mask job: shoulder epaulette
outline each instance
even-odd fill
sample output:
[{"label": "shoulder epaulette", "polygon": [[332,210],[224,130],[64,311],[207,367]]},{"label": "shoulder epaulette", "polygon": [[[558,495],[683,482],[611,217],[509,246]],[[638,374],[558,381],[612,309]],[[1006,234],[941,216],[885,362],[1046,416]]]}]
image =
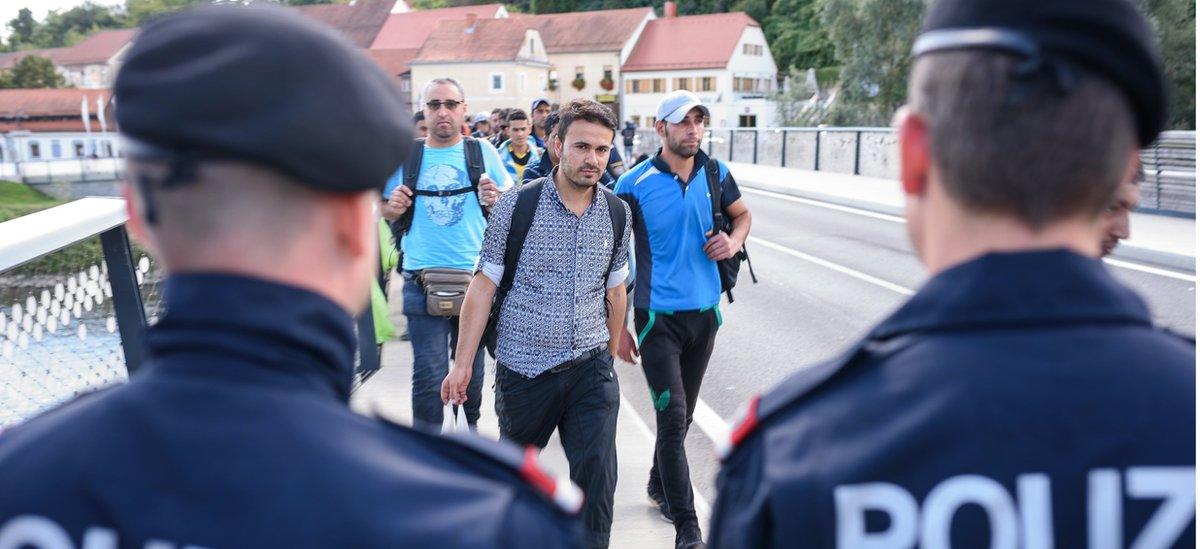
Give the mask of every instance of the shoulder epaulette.
[{"label": "shoulder epaulette", "polygon": [[472,433],[454,434],[443,434],[430,430],[417,429],[400,424],[377,414],[376,418],[387,425],[415,435],[438,444],[446,444],[467,449],[477,456],[498,464],[511,471],[539,494],[567,514],[576,515],[582,510],[583,500],[583,492],[565,475],[554,476],[540,464],[539,453],[535,447],[529,446],[523,449],[516,445],[502,441],[493,441]]}]

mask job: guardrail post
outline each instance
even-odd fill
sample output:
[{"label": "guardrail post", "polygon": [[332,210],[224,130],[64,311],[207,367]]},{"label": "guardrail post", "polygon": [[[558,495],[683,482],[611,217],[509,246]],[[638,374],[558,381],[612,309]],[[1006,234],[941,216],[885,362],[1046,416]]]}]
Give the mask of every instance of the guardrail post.
[{"label": "guardrail post", "polygon": [[820,161],[821,130],[818,129],[815,133],[815,147],[814,164],[813,171],[819,171]]},{"label": "guardrail post", "polygon": [[862,131],[856,131],[855,153],[854,160],[854,166],[853,175],[860,175],[860,161],[861,139]]},{"label": "guardrail post", "polygon": [[788,131],[786,130],[782,130],[781,151],[781,158],[780,167],[786,167],[786,159],[787,145]]},{"label": "guardrail post", "polygon": [[380,368],[379,348],[376,340],[373,313],[369,304],[367,308],[357,320],[359,362],[358,373],[373,372]]},{"label": "guardrail post", "polygon": [[128,374],[132,375],[141,367],[145,354],[145,334],[147,325],[144,305],[138,285],[132,251],[124,225],[100,233],[100,238],[109,281],[112,288],[114,312],[121,339]]},{"label": "guardrail post", "polygon": [[753,146],[753,159],[752,163],[757,164],[758,162],[758,155],[759,135],[759,131],[757,128],[753,130],[754,139]]}]

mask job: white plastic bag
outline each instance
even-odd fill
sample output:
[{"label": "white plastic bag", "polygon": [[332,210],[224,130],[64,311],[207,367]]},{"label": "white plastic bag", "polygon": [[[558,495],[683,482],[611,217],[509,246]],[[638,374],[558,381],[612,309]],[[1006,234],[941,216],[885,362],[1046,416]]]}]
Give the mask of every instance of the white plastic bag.
[{"label": "white plastic bag", "polygon": [[445,404],[443,411],[443,419],[441,433],[465,433],[469,431],[469,426],[465,416],[465,412],[457,405]]}]

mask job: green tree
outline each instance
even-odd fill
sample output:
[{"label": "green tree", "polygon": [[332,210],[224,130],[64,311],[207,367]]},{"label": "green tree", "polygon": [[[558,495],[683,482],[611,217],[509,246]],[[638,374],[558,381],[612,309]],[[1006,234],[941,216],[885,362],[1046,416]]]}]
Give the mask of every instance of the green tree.
[{"label": "green tree", "polygon": [[48,48],[69,46],[98,30],[126,27],[125,19],[113,7],[99,5],[91,1],[64,11],[50,11],[34,33],[33,43],[41,48]]},{"label": "green tree", "polygon": [[1165,75],[1167,80],[1169,107],[1167,128],[1195,130],[1195,87],[1196,81],[1195,64],[1195,17],[1196,5],[1195,0],[1139,0],[1138,4],[1155,29],[1162,55]]},{"label": "green tree", "polygon": [[55,88],[66,87],[66,81],[57,72],[54,65],[48,58],[32,55],[28,55],[22,59],[10,69],[0,73],[0,88]]},{"label": "green tree", "polygon": [[148,20],[156,16],[186,8],[200,3],[211,3],[204,0],[125,0],[125,12],[129,26],[139,26]]},{"label": "green tree", "polygon": [[[526,5],[529,12],[538,14],[561,13],[586,10],[588,8],[581,8],[576,0],[532,0]],[[518,5],[518,10],[522,7]]]},{"label": "green tree", "polygon": [[910,49],[918,31],[926,3],[922,0],[823,0],[822,21],[835,48],[835,56],[841,68],[840,75],[841,86],[835,106],[830,115],[830,122],[839,125],[888,125],[893,112],[905,102],[908,76],[911,64]]},{"label": "green tree", "polygon": [[822,69],[837,66],[834,47],[821,21],[821,0],[779,0],[774,3],[770,14],[761,22],[773,56],[781,72],[796,73],[812,68]]},{"label": "green tree", "polygon": [[17,49],[24,44],[31,44],[33,37],[36,32],[39,25],[32,15],[31,9],[26,8],[21,8],[16,17],[9,21],[7,25],[11,33],[9,37],[9,44],[12,49]]}]

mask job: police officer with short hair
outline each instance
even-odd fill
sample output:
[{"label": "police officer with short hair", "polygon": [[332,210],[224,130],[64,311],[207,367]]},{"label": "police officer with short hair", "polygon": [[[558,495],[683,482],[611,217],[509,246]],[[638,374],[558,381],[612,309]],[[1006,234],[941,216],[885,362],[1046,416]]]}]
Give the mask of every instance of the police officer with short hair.
[{"label": "police officer with short hair", "polygon": [[1155,547],[1192,546],[1195,538],[1195,346],[1155,329],[1144,301],[1104,270],[1096,236],[1103,212],[1135,164],[1139,147],[1153,142],[1164,122],[1164,81],[1150,26],[1127,0],[942,0],[931,6],[915,45],[908,106],[896,118],[910,239],[932,277],[912,298],[842,357],[798,372],[775,389],[751,401],[734,431],[721,473],[710,538],[712,547]]},{"label": "police officer with short hair", "polygon": [[356,343],[353,316],[364,310],[378,258],[376,212],[380,188],[408,153],[411,131],[401,98],[387,76],[335,32],[279,7],[208,7],[166,16],[146,26],[128,53],[116,83],[117,115],[126,145],[130,228],[146,242],[166,270],[165,313],[147,334],[149,360],[127,384],[86,395],[0,434],[0,547],[519,547],[576,546],[582,527],[572,512],[582,497],[568,482],[552,480],[537,467],[530,452],[472,437],[453,440],[358,415],[349,409]]}]

